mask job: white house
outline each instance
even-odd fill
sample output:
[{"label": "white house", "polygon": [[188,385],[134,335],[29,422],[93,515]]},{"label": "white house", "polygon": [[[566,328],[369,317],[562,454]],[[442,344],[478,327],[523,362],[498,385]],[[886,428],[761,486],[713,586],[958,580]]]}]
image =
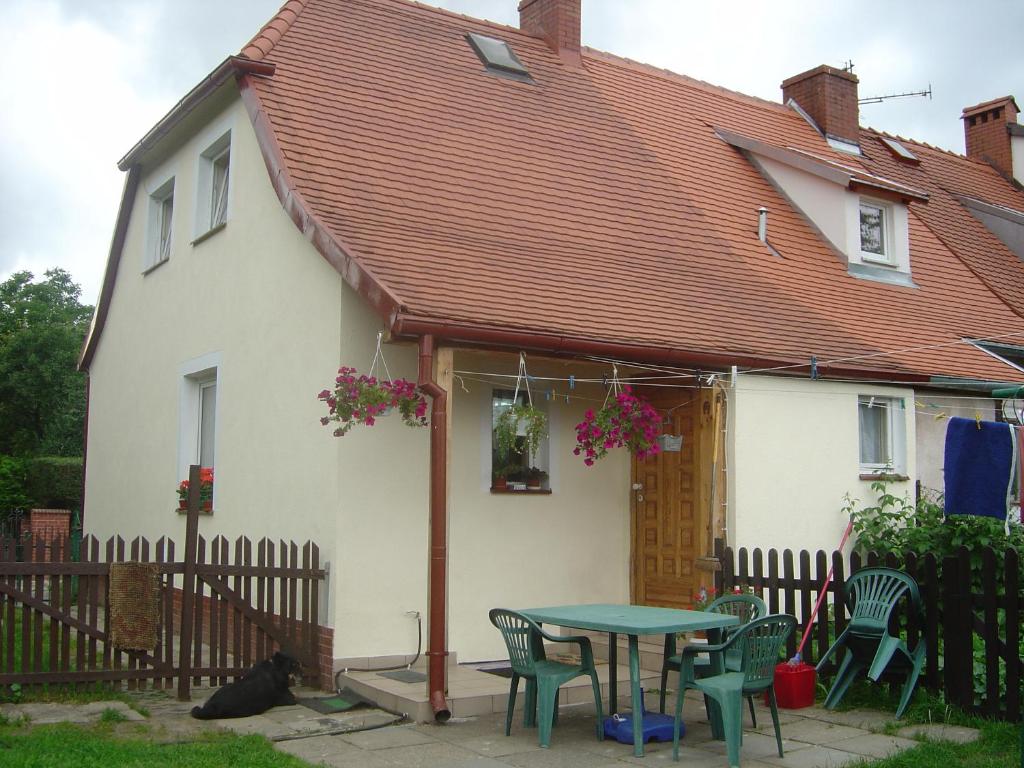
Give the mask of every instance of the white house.
[{"label": "white house", "polygon": [[[443,694],[445,652],[465,661],[500,658],[505,652],[485,613],[490,607],[625,601],[684,606],[712,575],[714,538],[739,546],[827,548],[843,533],[843,494],[866,498],[878,476],[911,495],[916,479],[941,488],[941,414],[996,416],[990,387],[1019,380],[1024,274],[1012,245],[1024,221],[1024,192],[991,164],[858,127],[856,76],[824,66],[785,81],[785,103],[770,103],[580,46],[580,0],[525,0],[518,30],[399,0],[290,0],[247,46],[202,81],[120,161],[126,182],[101,296],[81,361],[89,376],[85,525],[89,533],[183,537],[174,489],[193,463],[216,467],[214,511],[201,521],[202,533],[316,540],[330,566],[327,605],[335,666],[414,653],[417,627],[408,612],[429,613],[430,692]],[[381,333],[389,372],[427,385],[434,414],[430,429],[411,429],[392,416],[336,439],[318,420],[326,413],[317,396],[343,364],[367,371]],[[664,433],[682,437],[681,449],[639,461],[619,449],[589,468],[574,453],[575,423],[604,401],[614,370],[664,413]],[[492,489],[493,404],[513,392],[523,352],[533,399],[550,416],[549,436],[534,459],[549,475],[542,491]],[[1013,99],[1001,100],[1008,153],[1019,136]]]}]

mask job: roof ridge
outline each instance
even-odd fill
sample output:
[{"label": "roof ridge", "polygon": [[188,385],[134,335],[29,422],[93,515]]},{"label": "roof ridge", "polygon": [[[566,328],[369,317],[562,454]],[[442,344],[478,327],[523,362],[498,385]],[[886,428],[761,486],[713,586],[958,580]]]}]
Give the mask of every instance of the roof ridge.
[{"label": "roof ridge", "polygon": [[241,50],[240,55],[255,60],[261,60],[265,58],[288,30],[305,8],[308,0],[286,0],[279,10]]},{"label": "roof ridge", "polygon": [[708,82],[670,69],[639,61],[587,46],[582,46],[582,52],[613,64],[617,63],[669,79],[682,81],[699,89],[750,102],[760,106],[767,106],[786,113],[792,113],[791,109],[784,104],[748,94]]}]

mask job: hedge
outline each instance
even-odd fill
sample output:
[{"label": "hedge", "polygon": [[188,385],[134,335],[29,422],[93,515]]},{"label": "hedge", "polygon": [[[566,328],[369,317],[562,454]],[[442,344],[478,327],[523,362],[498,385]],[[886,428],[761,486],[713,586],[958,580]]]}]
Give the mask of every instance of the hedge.
[{"label": "hedge", "polygon": [[0,456],[0,510],[40,508],[80,509],[82,500],[83,460],[79,457],[46,457],[24,458]]}]

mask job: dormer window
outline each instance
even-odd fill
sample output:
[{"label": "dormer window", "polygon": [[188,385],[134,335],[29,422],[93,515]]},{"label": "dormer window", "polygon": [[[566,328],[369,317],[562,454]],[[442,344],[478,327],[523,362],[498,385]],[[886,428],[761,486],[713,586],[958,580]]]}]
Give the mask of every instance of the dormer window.
[{"label": "dormer window", "polygon": [[892,215],[890,206],[879,202],[860,199],[860,247],[862,258],[870,262],[890,265],[894,263],[890,236]]}]

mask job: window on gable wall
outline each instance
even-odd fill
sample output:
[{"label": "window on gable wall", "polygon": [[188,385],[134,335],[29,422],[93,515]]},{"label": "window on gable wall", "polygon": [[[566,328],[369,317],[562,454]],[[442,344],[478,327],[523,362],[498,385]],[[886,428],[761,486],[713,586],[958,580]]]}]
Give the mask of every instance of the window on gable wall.
[{"label": "window on gable wall", "polygon": [[874,262],[886,264],[893,264],[893,257],[890,233],[891,227],[891,215],[889,206],[880,202],[861,200],[860,205],[860,247],[863,259]]},{"label": "window on gable wall", "polygon": [[150,197],[149,214],[149,227],[150,233],[146,251],[144,270],[148,270],[168,260],[170,256],[173,226],[174,200],[174,179],[172,178],[163,183]]},{"label": "window on gable wall", "polygon": [[197,181],[195,236],[199,241],[206,235],[217,230],[227,222],[230,191],[231,159],[231,132],[227,131],[200,153]]},{"label": "window on gable wall", "polygon": [[860,468],[862,474],[903,474],[906,469],[906,452],[904,405],[903,399],[897,398],[861,395],[858,400]]}]

